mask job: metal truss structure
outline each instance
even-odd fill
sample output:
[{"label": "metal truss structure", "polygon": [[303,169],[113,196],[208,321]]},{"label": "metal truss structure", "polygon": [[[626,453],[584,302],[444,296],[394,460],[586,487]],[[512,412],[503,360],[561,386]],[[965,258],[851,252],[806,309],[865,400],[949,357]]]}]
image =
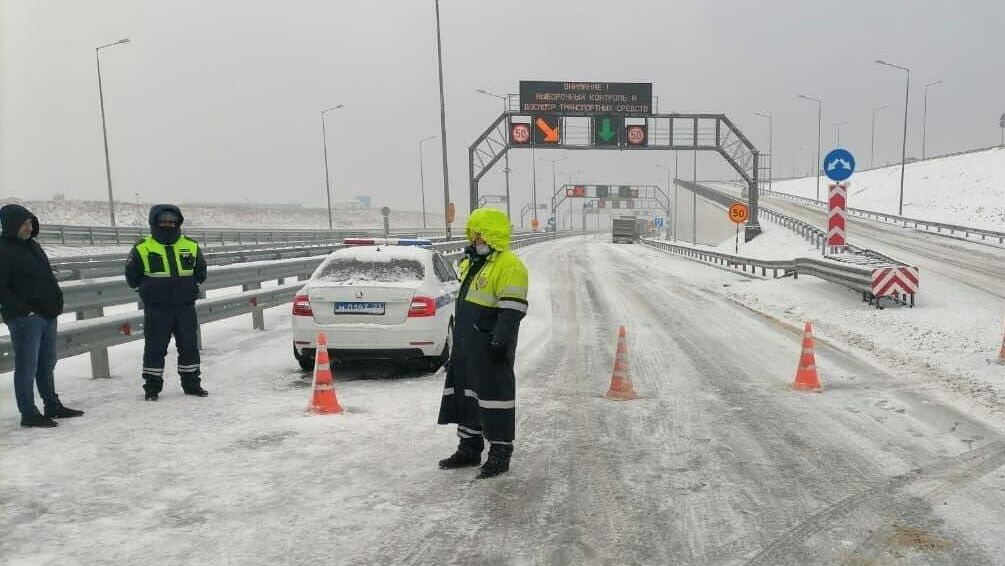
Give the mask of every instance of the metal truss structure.
[{"label": "metal truss structure", "polygon": [[511,110],[500,114],[469,147],[469,193],[472,209],[479,203],[479,180],[511,149],[617,150],[622,151],[660,150],[665,151],[712,151],[718,153],[746,181],[750,213],[745,232],[747,242],[761,232],[758,209],[759,181],[763,168],[760,162],[760,153],[748,138],[724,114],[685,114],[679,113],[659,114],[625,119],[647,125],[648,137],[644,145],[594,145],[594,117],[587,115],[562,115],[560,127],[563,133],[560,143],[513,144],[509,135],[513,123],[529,122],[531,117]]}]

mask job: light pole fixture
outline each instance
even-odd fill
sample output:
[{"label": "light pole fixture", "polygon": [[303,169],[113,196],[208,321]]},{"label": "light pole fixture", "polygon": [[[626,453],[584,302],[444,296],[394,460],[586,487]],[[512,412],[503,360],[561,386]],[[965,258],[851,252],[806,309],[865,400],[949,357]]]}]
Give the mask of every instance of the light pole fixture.
[{"label": "light pole fixture", "polygon": [[939,80],[934,82],[926,83],[924,86],[923,121],[923,133],[922,160],[926,160],[927,146],[927,107],[928,87],[942,84],[944,80]]},{"label": "light pole fixture", "polygon": [[544,158],[536,158],[540,161],[549,162],[552,164],[553,192],[551,199],[551,214],[554,219],[555,217],[555,227],[557,232],[557,217],[555,207],[555,194],[557,191],[556,168],[557,163],[566,160],[568,156],[564,156],[560,158],[552,160]]},{"label": "light pole fixture", "polygon": [[840,135],[840,131],[842,125],[848,125],[848,122],[844,121],[839,122],[831,124],[835,128],[836,136],[836,147],[841,147]]},{"label": "light pole fixture", "polygon": [[111,46],[130,43],[130,39],[124,38],[109,44],[99,46],[95,48],[99,91],[99,101],[102,124],[103,139],[105,160],[106,178],[110,210],[110,226],[116,227],[114,197],[110,167],[110,163],[106,122],[103,98],[103,92],[100,59],[100,51]]},{"label": "light pole fixture", "polygon": [[769,191],[772,190],[773,178],[773,164],[774,160],[773,145],[773,119],[772,115],[763,113],[755,113],[756,116],[762,117],[768,119],[769,123],[769,154],[770,158],[769,175]]},{"label": "light pole fixture", "polygon": [[[438,75],[440,106],[441,141],[442,161],[442,171],[444,194],[444,209],[445,235],[449,241],[451,235],[451,224],[449,216],[450,198],[449,189],[448,156],[446,126],[442,50],[442,46],[440,26],[440,19],[439,0],[435,0],[436,40],[437,47]],[[469,207],[473,208],[478,203],[469,203]]]},{"label": "light pole fixture", "polygon": [[423,152],[422,147],[423,142],[435,139],[439,136],[433,135],[420,139],[418,142],[419,161],[420,183],[420,189],[421,207],[423,223],[423,228],[427,229],[426,210],[426,202],[424,190]]},{"label": "light pole fixture", "polygon": [[901,173],[900,178],[900,191],[898,209],[898,215],[902,217],[903,209],[904,180],[906,161],[906,143],[908,120],[909,92],[910,92],[910,70],[909,68],[894,64],[881,60],[876,60],[877,64],[905,71],[906,75],[905,90],[904,125],[903,131],[902,148]]},{"label": "light pole fixture", "polygon": [[[670,224],[671,205],[669,195],[671,182],[672,169],[657,162],[656,167],[665,170],[667,174],[667,195],[667,239],[670,239],[670,235],[671,231]],[[673,212],[675,218],[676,216],[676,211],[677,203],[673,201]],[[674,219],[674,225],[673,229],[674,235],[674,240],[676,240],[676,222]],[[674,200],[676,201],[676,196]]]},{"label": "light pole fixture", "polygon": [[820,201],[820,182],[821,160],[821,138],[822,104],[822,100],[817,98],[801,94],[796,97],[806,100],[816,102],[818,105],[818,129],[817,144],[816,161],[814,169],[816,170],[816,200]]},{"label": "light pole fixture", "polygon": [[[509,149],[507,148],[504,158],[505,162],[504,167],[505,182],[506,208],[507,217],[511,218],[510,199],[510,173],[511,171],[509,159]],[[491,92],[483,89],[476,89],[476,92],[485,95],[500,99],[503,105],[503,113],[508,112],[508,97]]]},{"label": "light pole fixture", "polygon": [[344,104],[339,104],[325,109],[321,111],[322,138],[323,144],[323,152],[325,179],[327,200],[327,206],[329,230],[333,230],[333,217],[328,159],[326,141],[326,129],[325,116],[328,112],[343,108]]},{"label": "light pole fixture", "polygon": [[872,128],[871,141],[870,164],[870,168],[874,168],[875,145],[876,129],[876,117],[878,112],[882,110],[887,108],[886,104],[878,107],[873,108],[872,113]]}]

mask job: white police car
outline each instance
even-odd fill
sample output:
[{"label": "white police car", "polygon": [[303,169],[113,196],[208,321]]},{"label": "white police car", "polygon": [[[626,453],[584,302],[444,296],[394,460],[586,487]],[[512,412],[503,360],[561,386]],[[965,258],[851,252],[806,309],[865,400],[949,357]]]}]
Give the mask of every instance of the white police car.
[{"label": "white police car", "polygon": [[388,360],[401,365],[418,362],[433,372],[446,362],[450,355],[454,305],[460,286],[456,272],[448,260],[432,249],[429,240],[411,239],[374,239],[354,238],[343,241],[346,246],[330,254],[316,270],[294,299],[292,312],[293,348],[295,358],[304,370],[313,369],[317,334],[324,331],[333,361],[358,360]]}]

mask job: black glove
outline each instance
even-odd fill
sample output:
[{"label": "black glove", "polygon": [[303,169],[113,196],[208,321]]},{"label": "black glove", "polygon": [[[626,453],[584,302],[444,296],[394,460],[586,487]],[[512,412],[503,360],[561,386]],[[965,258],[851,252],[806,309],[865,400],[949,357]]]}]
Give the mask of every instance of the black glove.
[{"label": "black glove", "polygon": [[489,343],[489,359],[493,365],[501,365],[507,363],[508,359],[508,347],[493,342]]}]

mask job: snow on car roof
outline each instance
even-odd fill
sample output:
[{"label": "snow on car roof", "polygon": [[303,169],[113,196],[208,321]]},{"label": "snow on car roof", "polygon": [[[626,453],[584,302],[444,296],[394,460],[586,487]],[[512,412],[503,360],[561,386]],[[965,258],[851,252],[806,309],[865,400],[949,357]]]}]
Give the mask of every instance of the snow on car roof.
[{"label": "snow on car roof", "polygon": [[414,246],[380,245],[376,246],[356,246],[341,248],[328,257],[349,258],[378,262],[389,262],[395,259],[411,259],[422,261],[430,256],[433,251]]}]

